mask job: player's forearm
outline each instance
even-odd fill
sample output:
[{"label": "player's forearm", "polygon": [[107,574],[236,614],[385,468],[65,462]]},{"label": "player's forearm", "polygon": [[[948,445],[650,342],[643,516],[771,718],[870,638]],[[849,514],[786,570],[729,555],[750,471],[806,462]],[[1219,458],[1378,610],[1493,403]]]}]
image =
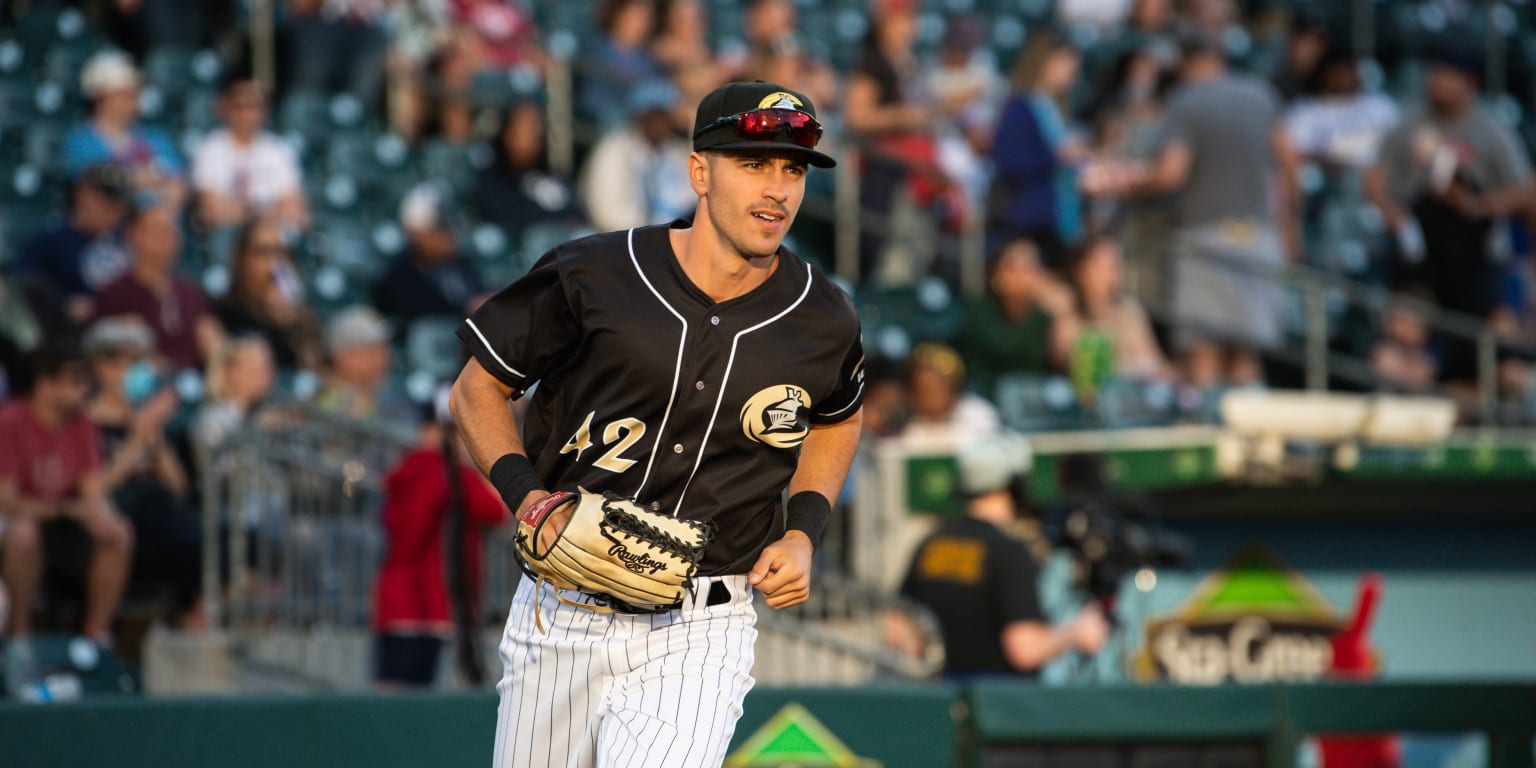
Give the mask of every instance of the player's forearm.
[{"label": "player's forearm", "polygon": [[789,485],[790,496],[803,491],[816,491],[835,504],[845,481],[858,445],[862,422],[862,408],[851,417],[836,424],[812,428],[802,444],[799,463]]},{"label": "player's forearm", "polygon": [[484,370],[476,360],[471,359],[450,390],[450,411],[472,457],[482,472],[488,474],[498,459],[509,453],[527,454],[515,418],[509,406],[510,390]]}]

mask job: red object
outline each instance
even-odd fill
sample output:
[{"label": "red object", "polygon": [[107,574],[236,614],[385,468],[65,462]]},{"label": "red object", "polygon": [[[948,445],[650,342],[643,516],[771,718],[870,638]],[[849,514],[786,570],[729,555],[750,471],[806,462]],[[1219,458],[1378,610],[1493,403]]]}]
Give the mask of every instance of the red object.
[{"label": "red object", "polygon": [[15,481],[20,496],[50,502],[60,501],[79,491],[80,482],[102,465],[99,433],[84,413],[78,414],[55,430],[41,423],[28,400],[15,400],[0,408],[0,479]]},{"label": "red object", "polygon": [[[1376,677],[1378,664],[1369,646],[1369,630],[1381,593],[1381,581],[1379,575],[1368,573],[1361,578],[1354,613],[1348,626],[1331,638],[1332,656],[1330,676],[1339,681],[1367,681]],[[1318,739],[1323,768],[1396,768],[1401,765],[1400,744],[1394,735],[1370,734],[1348,735],[1337,734]]]},{"label": "red object", "polygon": [[141,319],[154,333],[157,353],[168,361],[174,369],[201,369],[201,353],[198,346],[197,327],[199,321],[211,311],[205,295],[195,282],[178,274],[172,277],[172,291],[164,298],[139,281],[130,271],[100,289],[96,296],[96,318],[133,316]]},{"label": "red object", "polygon": [[[450,499],[448,477],[442,454],[435,450],[419,449],[405,456],[387,477],[383,524],[387,537],[387,548],[376,582],[373,626],[376,632],[447,633],[451,628],[450,602],[446,582],[443,541]],[[467,518],[464,537],[469,561],[471,604],[477,604],[482,580],[482,528],[504,522],[510,513],[491,485],[473,467],[458,466]]]}]

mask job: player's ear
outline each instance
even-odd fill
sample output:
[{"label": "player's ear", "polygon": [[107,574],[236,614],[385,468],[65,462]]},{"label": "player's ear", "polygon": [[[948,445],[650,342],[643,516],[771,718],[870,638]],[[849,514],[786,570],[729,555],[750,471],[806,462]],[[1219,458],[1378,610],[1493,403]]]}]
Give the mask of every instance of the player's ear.
[{"label": "player's ear", "polygon": [[709,186],[710,160],[703,152],[692,152],[689,157],[689,176],[690,184],[695,194],[701,196],[707,193]]}]

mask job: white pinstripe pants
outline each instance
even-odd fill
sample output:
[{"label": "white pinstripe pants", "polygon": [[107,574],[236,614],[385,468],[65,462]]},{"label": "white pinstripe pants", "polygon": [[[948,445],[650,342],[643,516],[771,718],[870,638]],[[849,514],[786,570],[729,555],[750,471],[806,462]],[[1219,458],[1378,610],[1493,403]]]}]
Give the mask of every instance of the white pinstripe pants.
[{"label": "white pinstripe pants", "polygon": [[[651,616],[598,613],[561,604],[548,583],[538,590],[539,609],[548,633],[542,633],[534,626],[534,583],[524,577],[517,590],[499,649],[505,672],[497,687],[500,696],[493,768],[718,767],[723,761],[745,697],[752,686],[756,616],[745,575],[697,579],[694,595],[679,609]],[[729,603],[705,605],[713,581],[724,581],[732,594]]]}]

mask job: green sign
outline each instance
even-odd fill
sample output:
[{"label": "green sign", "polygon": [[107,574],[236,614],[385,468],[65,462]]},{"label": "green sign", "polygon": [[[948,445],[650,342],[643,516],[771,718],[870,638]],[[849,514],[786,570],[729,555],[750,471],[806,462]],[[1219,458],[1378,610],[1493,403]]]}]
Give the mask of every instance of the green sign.
[{"label": "green sign", "polygon": [[879,762],[858,757],[803,706],[793,702],[786,705],[770,719],[724,762],[724,768],[880,768]]}]

